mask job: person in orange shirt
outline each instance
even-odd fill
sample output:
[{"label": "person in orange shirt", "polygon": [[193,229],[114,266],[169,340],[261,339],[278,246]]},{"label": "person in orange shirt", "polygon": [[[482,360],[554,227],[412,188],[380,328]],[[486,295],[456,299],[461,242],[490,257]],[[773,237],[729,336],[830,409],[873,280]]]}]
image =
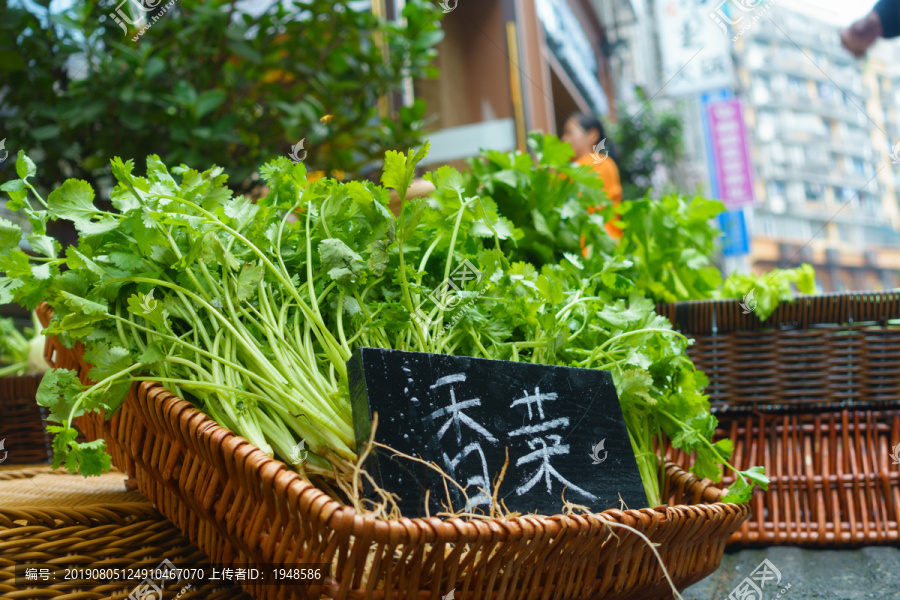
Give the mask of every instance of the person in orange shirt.
[{"label": "person in orange shirt", "polygon": [[[577,158],[577,164],[591,166],[602,181],[604,191],[615,207],[623,200],[623,192],[618,168],[614,160],[608,153],[605,130],[601,122],[596,117],[583,113],[573,113],[566,122],[561,140],[570,144],[574,151]],[[621,238],[621,230],[613,223],[606,223],[606,229],[610,236],[617,240]]]}]

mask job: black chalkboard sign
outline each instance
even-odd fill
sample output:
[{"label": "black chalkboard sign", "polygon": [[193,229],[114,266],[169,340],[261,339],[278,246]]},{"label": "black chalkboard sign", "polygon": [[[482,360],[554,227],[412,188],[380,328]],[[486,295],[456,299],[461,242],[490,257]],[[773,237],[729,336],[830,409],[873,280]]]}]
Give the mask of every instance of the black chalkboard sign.
[{"label": "black chalkboard sign", "polygon": [[[453,486],[449,485],[453,509],[489,513],[495,477],[500,473],[509,450],[509,466],[496,496],[511,510],[550,515],[561,513],[563,489],[566,500],[599,511],[620,506],[620,496],[628,508],[643,508],[648,504],[610,372],[604,371],[362,347],[347,363],[357,446],[361,449],[369,439],[373,412],[380,416],[375,440],[396,450],[437,464],[466,489],[467,498]],[[448,496],[440,475],[433,469],[378,448],[365,466],[382,488],[401,496],[400,508],[405,516],[424,516],[425,491],[430,489],[430,514],[444,511]]]}]

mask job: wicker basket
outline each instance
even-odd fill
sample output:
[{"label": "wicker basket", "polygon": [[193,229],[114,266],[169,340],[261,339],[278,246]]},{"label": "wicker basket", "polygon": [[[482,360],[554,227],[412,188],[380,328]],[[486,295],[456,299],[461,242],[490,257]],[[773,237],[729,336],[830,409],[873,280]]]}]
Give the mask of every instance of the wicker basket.
[{"label": "wicker basket", "polygon": [[[135,582],[72,577],[68,569],[116,570],[123,575],[131,570],[154,569],[166,558],[176,566],[209,569],[209,559],[186,539],[140,495],[126,493],[122,484],[122,474],[107,474],[102,484],[76,476],[43,473],[29,470],[3,470],[0,485],[0,597],[4,600],[46,598],[62,600],[114,599],[125,600],[135,587]],[[226,581],[206,581],[195,583],[182,593],[179,587],[166,587],[163,597],[170,600],[177,596],[179,600],[250,600],[240,587]],[[22,571],[25,566],[44,569],[51,581],[22,582]],[[30,481],[37,474],[54,480],[39,483]]]},{"label": "wicker basket", "polygon": [[[108,422],[94,416],[83,417],[79,425],[89,438],[105,438],[115,465],[137,479],[138,490],[220,566],[238,563],[293,565],[300,563],[332,563],[334,576],[324,585],[288,589],[246,582],[243,587],[256,599],[301,598],[437,600],[452,589],[457,600],[616,599],[656,599],[669,597],[670,591],[659,564],[645,542],[631,532],[604,526],[606,522],[627,524],[653,541],[679,590],[715,571],[721,560],[726,539],[749,517],[749,507],[718,502],[721,491],[670,464],[664,492],[670,506],[584,515],[481,520],[426,518],[382,521],[363,516],[333,500],[284,465],[219,425],[156,383],[135,384],[121,410]],[[89,365],[80,364],[79,356],[50,338],[47,350],[48,360],[55,351],[57,364],[77,365],[84,381]],[[45,322],[50,318],[46,306],[38,312]]]},{"label": "wicker basket", "polygon": [[[709,377],[708,393],[720,423],[719,434],[734,440],[734,466],[764,465],[772,480],[769,492],[753,497],[753,515],[729,541],[738,545],[789,544],[832,547],[900,542],[900,465],[892,459],[892,450],[900,441],[900,325],[889,322],[900,317],[900,292],[809,295],[781,305],[764,323],[753,314],[744,314],[738,300],[675,303],[657,306],[658,312],[669,317],[676,328],[697,341],[688,351],[695,365]],[[674,463],[684,465],[687,459],[679,452],[669,453]]]},{"label": "wicker basket", "polygon": [[28,464],[38,464],[49,463],[53,457],[49,439],[46,433],[44,420],[48,411],[36,403],[35,395],[42,376],[38,375],[0,377],[0,440],[4,440],[4,450],[0,452],[0,459],[5,463]]}]

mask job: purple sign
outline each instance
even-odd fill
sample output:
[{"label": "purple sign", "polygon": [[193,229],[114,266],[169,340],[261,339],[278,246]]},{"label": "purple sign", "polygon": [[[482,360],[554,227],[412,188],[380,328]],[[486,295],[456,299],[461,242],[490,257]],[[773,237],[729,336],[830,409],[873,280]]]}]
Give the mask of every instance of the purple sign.
[{"label": "purple sign", "polygon": [[729,210],[754,204],[752,173],[742,106],[739,100],[731,99],[707,105],[708,110],[713,152],[720,198]]}]

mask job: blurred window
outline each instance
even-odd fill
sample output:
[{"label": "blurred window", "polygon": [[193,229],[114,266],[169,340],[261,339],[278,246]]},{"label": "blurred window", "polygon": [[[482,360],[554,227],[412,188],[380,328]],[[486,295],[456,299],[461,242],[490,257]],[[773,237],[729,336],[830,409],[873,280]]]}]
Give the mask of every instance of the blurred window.
[{"label": "blurred window", "polygon": [[767,141],[775,138],[777,127],[775,115],[772,111],[760,111],[757,131],[761,140]]},{"label": "blurred window", "polygon": [[805,199],[805,193],[804,186],[799,182],[792,182],[787,187],[787,196],[791,204],[797,206],[802,206]]},{"label": "blurred window", "polygon": [[832,103],[836,98],[836,90],[834,86],[829,82],[818,82],[818,89],[819,97],[823,102]]},{"label": "blurred window", "polygon": [[804,98],[808,97],[808,88],[805,80],[795,76],[788,76],[788,89],[791,94],[797,96]]},{"label": "blurred window", "polygon": [[880,216],[882,211],[880,199],[875,193],[869,193],[861,192],[859,199],[860,208],[866,213],[871,216]]},{"label": "blurred window", "polygon": [[840,201],[847,202],[853,199],[857,194],[857,190],[853,189],[855,188],[845,186],[841,188],[840,197]]},{"label": "blurred window", "polygon": [[754,102],[758,104],[765,104],[770,101],[771,95],[768,89],[764,85],[754,82],[752,89],[752,93]]},{"label": "blurred window", "polygon": [[766,59],[766,52],[759,46],[752,46],[747,50],[745,59],[747,65],[752,68],[761,68],[765,65]]},{"label": "blurred window", "polygon": [[779,164],[783,164],[786,162],[786,158],[784,146],[778,142],[773,142],[769,147],[769,155],[773,163]]},{"label": "blurred window", "polygon": [[814,52],[810,55],[815,65],[823,70],[827,70],[830,65],[830,62],[827,57],[823,54],[819,52]]},{"label": "blurred window", "polygon": [[805,185],[805,193],[807,201],[820,201],[824,200],[824,192],[825,190],[824,185],[816,183],[807,182]]},{"label": "blurred window", "polygon": [[838,237],[840,241],[845,242],[850,242],[850,229],[848,225],[844,224],[838,224]]},{"label": "blurred window", "polygon": [[772,181],[769,183],[768,190],[770,199],[779,199],[783,200],[785,196],[786,191],[786,187],[784,181]]},{"label": "blurred window", "polygon": [[786,200],[784,196],[770,196],[768,199],[768,208],[774,213],[784,213],[786,209]]},{"label": "blurred window", "polygon": [[827,238],[827,227],[825,222],[821,221],[810,221],[808,227],[813,233],[814,239],[823,239]]}]

